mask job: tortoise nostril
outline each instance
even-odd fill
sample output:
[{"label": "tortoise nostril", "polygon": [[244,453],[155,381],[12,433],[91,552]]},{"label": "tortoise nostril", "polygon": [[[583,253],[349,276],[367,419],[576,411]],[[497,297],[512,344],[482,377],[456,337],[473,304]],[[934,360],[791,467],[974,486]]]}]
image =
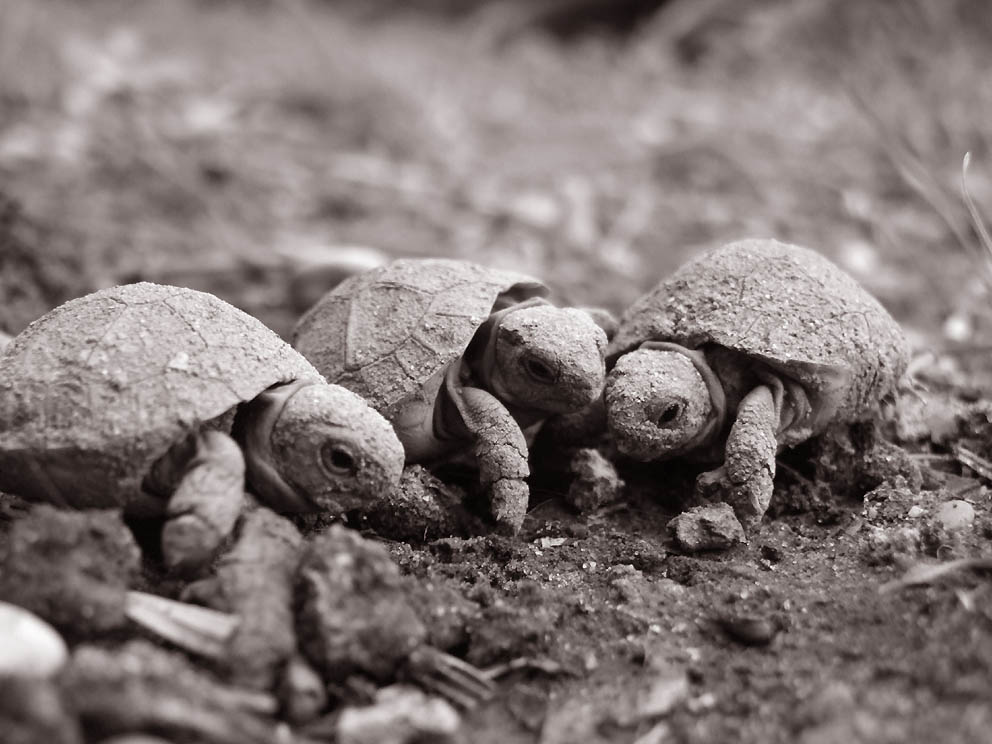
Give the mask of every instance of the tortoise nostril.
[{"label": "tortoise nostril", "polygon": [[681,405],[677,403],[672,403],[667,406],[657,420],[657,425],[661,428],[668,428],[672,423],[678,419],[681,413]]}]

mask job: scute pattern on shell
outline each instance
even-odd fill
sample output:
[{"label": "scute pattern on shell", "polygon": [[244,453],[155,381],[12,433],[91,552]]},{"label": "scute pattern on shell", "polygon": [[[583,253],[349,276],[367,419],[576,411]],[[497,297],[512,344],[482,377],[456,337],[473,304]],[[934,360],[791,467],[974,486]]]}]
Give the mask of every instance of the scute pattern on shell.
[{"label": "scute pattern on shell", "polygon": [[63,304],[30,325],[14,341],[0,360],[0,416],[5,423],[0,433],[0,487],[16,490],[9,482],[32,468],[35,482],[45,473],[50,487],[34,496],[79,507],[120,505],[140,488],[141,481],[151,464],[189,431],[254,397],[272,384],[299,379],[322,380],[317,370],[261,322],[212,295],[184,288],[141,283],[110,288]]},{"label": "scute pattern on shell", "polygon": [[330,382],[341,384],[361,395],[389,419],[407,402],[422,394],[425,383],[463,353],[477,330],[502,296],[511,302],[547,295],[547,288],[534,278],[463,261],[440,259],[402,259],[380,268],[349,278],[322,298],[301,320],[294,334],[294,346],[308,357]]},{"label": "scute pattern on shell", "polygon": [[812,389],[841,384],[845,390],[835,416],[839,420],[853,420],[894,389],[908,362],[908,344],[900,327],[875,298],[832,262],[812,250],[775,241],[754,239],[728,244],[690,260],[627,310],[609,349],[608,363],[646,340],[668,340],[693,348],[712,342],[764,361]]}]

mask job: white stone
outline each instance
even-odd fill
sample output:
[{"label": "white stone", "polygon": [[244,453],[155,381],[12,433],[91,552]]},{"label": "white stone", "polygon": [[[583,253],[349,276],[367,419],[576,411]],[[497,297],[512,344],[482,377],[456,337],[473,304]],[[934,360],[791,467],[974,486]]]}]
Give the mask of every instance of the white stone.
[{"label": "white stone", "polygon": [[52,626],[32,613],[16,605],[0,601],[0,675],[47,677],[56,673],[64,666],[68,654],[65,642]]}]

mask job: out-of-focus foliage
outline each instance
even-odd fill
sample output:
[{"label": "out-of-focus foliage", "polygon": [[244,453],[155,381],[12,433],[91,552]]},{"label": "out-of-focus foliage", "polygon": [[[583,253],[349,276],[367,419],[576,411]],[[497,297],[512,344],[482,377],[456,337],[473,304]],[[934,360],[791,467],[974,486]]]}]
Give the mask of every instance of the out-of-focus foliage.
[{"label": "out-of-focus foliage", "polygon": [[983,290],[971,252],[975,244],[958,191],[961,158],[969,149],[975,157],[969,184],[978,204],[992,207],[992,174],[986,125],[992,115],[992,26],[981,0],[883,0],[866,4],[837,0],[668,0],[626,34],[587,32],[564,40],[518,3],[477,3],[457,14],[400,12],[381,2],[377,14],[354,13],[354,3],[281,0],[271,2],[6,0],[0,4],[0,184],[34,219],[68,236],[102,282],[143,277],[213,289],[284,330],[289,326],[285,282],[273,280],[294,255],[337,246],[364,244],[395,254],[438,254],[468,257],[544,275],[572,300],[621,308],[691,251],[705,244],[748,236],[772,236],[805,243],[835,256],[903,317],[933,328],[951,319],[958,339],[972,335]]}]

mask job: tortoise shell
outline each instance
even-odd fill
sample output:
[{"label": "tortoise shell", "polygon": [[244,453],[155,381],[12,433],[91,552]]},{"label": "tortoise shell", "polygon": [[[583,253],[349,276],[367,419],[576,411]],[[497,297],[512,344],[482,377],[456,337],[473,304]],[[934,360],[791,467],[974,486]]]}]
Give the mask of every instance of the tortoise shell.
[{"label": "tortoise shell", "polygon": [[393,421],[409,402],[430,397],[440,376],[451,362],[462,356],[480,325],[495,311],[531,298],[545,296],[549,291],[539,280],[523,275],[452,259],[402,259],[348,279],[326,294],[300,321],[294,332],[294,345],[331,381],[358,393],[387,418]]},{"label": "tortoise shell", "polygon": [[0,358],[0,488],[74,507],[105,507],[124,504],[140,493],[141,481],[154,462],[185,435],[251,399],[273,384],[301,379],[322,380],[318,372],[299,354],[259,321],[210,294],[178,287],[141,283],[110,288],[67,302],[40,318],[18,335]]},{"label": "tortoise shell", "polygon": [[634,303],[625,313],[608,351],[608,367],[622,354],[649,340],[670,341],[693,349],[714,343],[765,363],[777,371],[792,377],[814,394],[811,398],[836,406],[831,417],[853,421],[893,391],[908,362],[909,347],[901,328],[880,303],[839,267],[812,250],[775,241],[753,239],[727,244],[691,260]]}]

